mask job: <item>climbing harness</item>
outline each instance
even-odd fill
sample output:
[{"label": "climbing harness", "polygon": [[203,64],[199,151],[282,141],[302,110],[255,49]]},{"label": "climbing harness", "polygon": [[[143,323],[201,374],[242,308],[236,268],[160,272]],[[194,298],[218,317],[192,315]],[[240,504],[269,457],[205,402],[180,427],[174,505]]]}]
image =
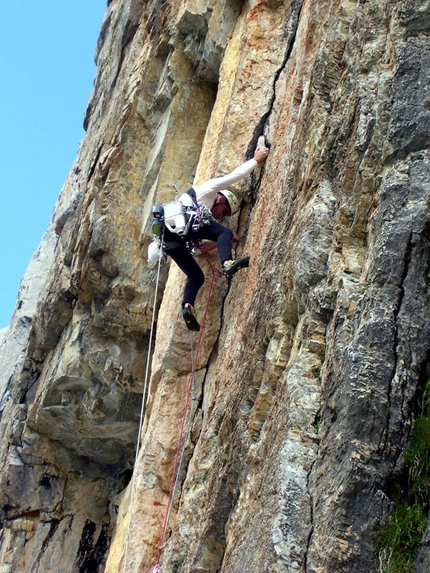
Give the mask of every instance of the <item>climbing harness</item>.
[{"label": "climbing harness", "polygon": [[192,222],[191,226],[192,230],[196,232],[202,227],[211,223],[214,218],[212,213],[210,209],[204,205],[200,203],[197,207],[189,208],[188,213],[192,218]]}]

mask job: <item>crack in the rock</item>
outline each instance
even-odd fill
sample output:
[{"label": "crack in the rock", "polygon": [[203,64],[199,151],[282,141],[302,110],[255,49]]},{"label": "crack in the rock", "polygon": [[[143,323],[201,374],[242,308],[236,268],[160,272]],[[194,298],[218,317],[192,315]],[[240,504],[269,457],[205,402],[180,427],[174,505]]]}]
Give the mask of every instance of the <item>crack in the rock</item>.
[{"label": "crack in the rock", "polygon": [[[405,252],[404,261],[401,278],[399,282],[400,295],[394,310],[394,331],[393,348],[394,362],[390,376],[390,380],[387,393],[387,412],[385,426],[383,429],[383,436],[381,434],[380,443],[384,451],[389,440],[392,404],[393,385],[396,374],[399,361],[398,350],[399,341],[398,336],[398,318],[405,295],[404,282],[406,279],[411,261],[412,245],[411,246],[412,236],[412,231],[408,238]],[[402,393],[404,394],[405,388],[403,384]]]},{"label": "crack in the rock", "polygon": [[[284,58],[281,65],[274,75],[272,87],[272,96],[269,102],[268,109],[261,117],[257,125],[254,130],[253,135],[247,149],[246,154],[247,159],[252,158],[259,138],[260,136],[264,135],[265,128],[269,117],[273,110],[276,99],[276,89],[277,83],[289,60],[294,46],[297,33],[302,5],[302,0],[293,0],[287,26],[290,23],[289,36]],[[265,168],[263,164],[258,179],[253,172],[251,176],[253,187],[252,199],[254,204],[255,203],[261,183]],[[271,147],[271,142],[266,139],[266,146]]]},{"label": "crack in the rock", "polygon": [[314,466],[316,462],[316,457],[314,461],[313,461],[307,474],[306,486],[309,497],[310,524],[310,529],[308,537],[305,546],[305,551],[303,556],[304,568],[304,573],[308,573],[308,554],[314,530],[314,508],[313,497],[311,492],[310,481],[310,477]]}]

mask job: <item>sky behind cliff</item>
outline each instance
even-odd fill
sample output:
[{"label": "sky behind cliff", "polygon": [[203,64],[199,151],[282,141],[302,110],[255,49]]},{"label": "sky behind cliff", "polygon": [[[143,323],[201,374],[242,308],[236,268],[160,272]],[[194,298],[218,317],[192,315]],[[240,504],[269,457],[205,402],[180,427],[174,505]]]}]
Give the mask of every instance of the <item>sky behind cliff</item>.
[{"label": "sky behind cliff", "polygon": [[96,70],[94,59],[95,50],[107,0],[76,0],[69,2],[54,0],[41,0],[37,2],[5,2],[2,7],[0,23],[0,40],[2,79],[0,94],[0,265],[2,276],[0,282],[0,328],[7,325],[14,310],[20,281],[50,221],[56,200],[73,162],[84,133],[82,125]]}]

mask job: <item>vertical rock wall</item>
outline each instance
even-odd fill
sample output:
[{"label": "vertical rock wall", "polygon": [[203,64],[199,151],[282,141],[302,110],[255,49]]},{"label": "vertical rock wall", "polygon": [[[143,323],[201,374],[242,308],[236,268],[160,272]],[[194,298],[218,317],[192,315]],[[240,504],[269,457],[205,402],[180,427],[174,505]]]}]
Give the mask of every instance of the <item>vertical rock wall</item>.
[{"label": "vertical rock wall", "polygon": [[[159,558],[163,571],[200,573],[378,571],[375,535],[389,517],[411,426],[416,388],[426,375],[430,328],[428,301],[429,220],[429,5],[427,0],[234,1],[196,0],[166,1],[112,0],[108,4],[96,52],[98,71],[85,118],[87,132],[58,202],[36,272],[27,272],[15,315],[2,342],[1,447],[1,572],[149,572]],[[208,279],[196,302],[200,320],[208,303],[207,323],[200,345],[191,404],[192,422],[164,544],[159,554],[176,449],[191,374],[190,337],[179,313],[183,277],[175,266],[162,266],[157,301],[144,276],[152,203],[170,200],[193,184],[227,172],[251,155],[262,134],[272,149],[264,168],[235,186],[243,201],[241,212],[229,224],[243,236],[236,253],[251,255],[251,266],[229,282],[216,274],[209,303],[211,272],[208,263],[200,261]],[[157,332],[150,368],[148,399],[139,452],[135,452],[153,316]],[[430,566],[425,546],[419,558],[423,572]]]}]

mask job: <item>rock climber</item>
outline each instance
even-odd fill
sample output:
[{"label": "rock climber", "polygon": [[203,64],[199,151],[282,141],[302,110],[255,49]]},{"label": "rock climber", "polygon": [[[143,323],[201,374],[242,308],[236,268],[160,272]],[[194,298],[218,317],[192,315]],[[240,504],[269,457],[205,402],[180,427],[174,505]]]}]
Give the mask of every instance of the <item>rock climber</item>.
[{"label": "rock climber", "polygon": [[240,238],[230,230],[216,221],[232,215],[239,209],[240,200],[226,187],[246,177],[258,166],[262,166],[268,155],[269,149],[265,147],[258,147],[255,152],[254,157],[224,176],[211,179],[196,187],[190,189],[178,199],[188,209],[196,208],[199,216],[187,233],[186,240],[164,227],[163,246],[165,251],[185,274],[188,279],[184,289],[182,305],[183,309],[183,317],[189,330],[199,331],[200,327],[194,311],[194,304],[198,292],[203,285],[205,278],[202,270],[187,247],[187,241],[197,241],[206,240],[211,241],[203,247],[205,252],[217,247],[224,274],[230,276],[249,265],[249,256],[241,259],[233,259],[232,248]]}]

